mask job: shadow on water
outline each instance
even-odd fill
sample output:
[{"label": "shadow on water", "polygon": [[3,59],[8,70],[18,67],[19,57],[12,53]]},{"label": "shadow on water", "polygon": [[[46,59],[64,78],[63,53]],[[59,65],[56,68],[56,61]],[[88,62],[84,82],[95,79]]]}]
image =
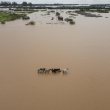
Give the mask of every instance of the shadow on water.
[{"label": "shadow on water", "polygon": [[38,73],[38,75],[50,75],[52,73]]},{"label": "shadow on water", "polygon": [[64,76],[69,74],[67,73],[63,73]]},{"label": "shadow on water", "polygon": [[59,72],[55,73],[38,73],[38,75],[57,75],[61,73]]},{"label": "shadow on water", "polygon": [[58,72],[54,73],[53,71],[52,75],[60,75],[61,72]]}]

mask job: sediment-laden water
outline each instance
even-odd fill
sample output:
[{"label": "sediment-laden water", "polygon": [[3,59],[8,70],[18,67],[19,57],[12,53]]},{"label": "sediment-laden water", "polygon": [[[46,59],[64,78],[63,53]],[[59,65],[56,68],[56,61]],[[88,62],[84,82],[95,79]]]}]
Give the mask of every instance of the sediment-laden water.
[{"label": "sediment-laden water", "polygon": [[[64,21],[65,24],[62,25],[56,18],[55,14],[51,14],[47,16],[41,16],[41,14],[45,14],[45,12],[36,12],[29,15],[31,19],[23,21],[21,19],[10,22],[8,22],[4,25],[0,25],[0,110],[109,110],[110,108],[110,54],[110,14],[100,14],[104,17],[98,18],[85,17],[81,15],[76,16],[74,19],[76,23],[75,25],[70,25]],[[62,69],[69,68],[68,72],[66,74],[60,73],[37,73],[38,68],[48,68],[46,69],[54,68],[58,68]],[[36,21],[36,25],[32,26],[26,26],[25,24],[32,20]],[[70,15],[66,15],[65,11],[60,14],[65,17]],[[55,18],[52,22],[51,17]],[[107,15],[109,18],[105,18]],[[52,24],[45,24],[50,23]]]}]

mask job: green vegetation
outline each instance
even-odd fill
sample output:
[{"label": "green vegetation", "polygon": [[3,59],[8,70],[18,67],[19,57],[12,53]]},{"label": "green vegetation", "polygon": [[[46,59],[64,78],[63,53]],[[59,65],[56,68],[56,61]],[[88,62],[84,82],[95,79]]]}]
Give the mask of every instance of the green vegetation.
[{"label": "green vegetation", "polygon": [[67,11],[66,14],[77,16],[79,15],[75,14],[75,11]]},{"label": "green vegetation", "polygon": [[69,13],[74,13],[76,11],[67,11],[66,13],[71,14]]},{"label": "green vegetation", "polygon": [[51,15],[49,14],[51,13],[46,13],[48,14],[41,14],[41,16]]},{"label": "green vegetation", "polygon": [[50,12],[54,13],[56,11],[51,10]]},{"label": "green vegetation", "polygon": [[69,13],[69,15],[78,16],[77,14],[73,13]]},{"label": "green vegetation", "polygon": [[[89,9],[83,8],[78,11],[79,12],[91,12],[104,13],[109,13],[110,9],[96,9],[98,8],[94,9]],[[76,10],[75,12],[77,12]]]},{"label": "green vegetation", "polygon": [[34,11],[30,10],[32,11],[15,11],[18,13],[30,13],[37,12],[39,11]]},{"label": "green vegetation", "polygon": [[75,25],[75,21],[72,20],[74,19],[66,18],[65,21],[68,22],[73,25],[74,23]]},{"label": "green vegetation", "polygon": [[56,16],[59,16],[61,14],[58,12],[56,12]]},{"label": "green vegetation", "polygon": [[[36,10],[27,8],[17,8],[15,9],[14,10],[14,11],[18,13],[18,12],[21,13],[29,13],[38,12],[40,10]],[[10,10],[13,10],[13,9],[10,8]]]},{"label": "green vegetation", "polygon": [[3,22],[2,20],[1,24],[5,24],[4,20]]},{"label": "green vegetation", "polygon": [[70,25],[71,23],[72,25],[76,23],[74,21],[70,21]]},{"label": "green vegetation", "polygon": [[12,21],[20,18],[26,15],[24,14],[20,14],[10,13],[0,12],[0,22],[5,21]]},{"label": "green vegetation", "polygon": [[40,10],[43,11],[48,11],[46,10]]},{"label": "green vegetation", "polygon": [[98,13],[109,13],[109,10],[97,10]]},{"label": "green vegetation", "polygon": [[68,22],[73,21],[73,19],[67,18],[65,18],[65,21]]},{"label": "green vegetation", "polygon": [[25,25],[35,25],[35,22],[34,21],[30,21],[30,22]]}]

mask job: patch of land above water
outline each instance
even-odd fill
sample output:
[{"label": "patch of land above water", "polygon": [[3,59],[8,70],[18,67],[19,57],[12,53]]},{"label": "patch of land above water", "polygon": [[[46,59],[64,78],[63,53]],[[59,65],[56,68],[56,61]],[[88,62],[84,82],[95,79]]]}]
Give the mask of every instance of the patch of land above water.
[{"label": "patch of land above water", "polygon": [[18,14],[12,13],[0,12],[0,22],[5,21],[12,21],[20,18],[26,15],[24,14]]}]

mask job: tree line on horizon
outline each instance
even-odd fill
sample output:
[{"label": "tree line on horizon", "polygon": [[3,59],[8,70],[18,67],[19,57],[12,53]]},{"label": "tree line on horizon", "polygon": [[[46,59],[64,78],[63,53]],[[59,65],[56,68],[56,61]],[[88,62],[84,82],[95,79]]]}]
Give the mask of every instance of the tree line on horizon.
[{"label": "tree line on horizon", "polygon": [[[17,6],[18,4],[18,3],[14,1],[14,2],[5,1],[1,1],[0,6]],[[27,3],[28,2],[22,2],[22,4],[20,5],[25,6],[32,6],[32,3],[31,2]]]},{"label": "tree line on horizon", "polygon": [[[110,12],[110,7],[108,4],[109,7],[107,9],[106,6],[108,5],[104,4],[103,5],[101,4],[96,5],[84,6],[76,6],[78,7],[74,6],[63,6],[59,7],[61,6],[57,7],[45,7],[45,5],[49,6],[46,4],[43,5],[39,4],[33,4],[30,2],[28,3],[23,1],[21,4],[18,4],[18,3],[14,1],[14,2],[1,1],[0,4],[0,6],[4,6],[0,8],[8,7],[6,6],[10,7],[11,10],[11,7],[16,7],[18,11],[19,10],[21,9],[19,8],[28,9],[26,8],[31,9],[48,9],[46,8],[51,9],[80,9],[80,11],[90,11],[90,9],[96,9],[101,12],[104,12],[104,13],[107,12],[107,13]],[[52,5],[57,5],[55,4],[49,4]],[[34,7],[37,5],[39,7]],[[101,9],[105,9],[105,12],[103,10]],[[27,7],[28,6],[30,7]]]}]

